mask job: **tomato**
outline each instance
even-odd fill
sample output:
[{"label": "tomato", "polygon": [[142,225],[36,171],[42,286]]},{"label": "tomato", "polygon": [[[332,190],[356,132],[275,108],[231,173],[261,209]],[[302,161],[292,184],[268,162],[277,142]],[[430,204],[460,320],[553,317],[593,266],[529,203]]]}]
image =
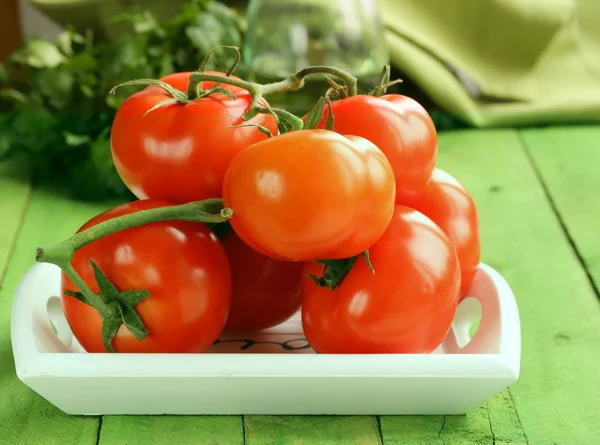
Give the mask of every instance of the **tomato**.
[{"label": "tomato", "polygon": [[480,259],[480,245],[479,226],[477,209],[473,198],[461,183],[445,171],[436,168],[423,194],[411,204],[411,207],[423,213],[435,222],[449,237],[458,255],[461,267],[461,299],[466,296],[477,272]]},{"label": "tomato", "polygon": [[[302,280],[302,319],[304,332],[313,349],[319,353],[427,353],[435,350],[450,329],[457,307],[460,283],[460,269],[458,259],[449,239],[437,225],[421,213],[404,206],[397,206],[388,229],[378,242],[369,249],[371,261],[376,273],[372,274],[364,260],[358,258],[342,282],[332,290],[326,287],[319,287],[305,275]],[[305,273],[322,277],[323,265],[314,262],[306,264]]]},{"label": "tomato", "polygon": [[[195,100],[185,105],[177,103],[163,106],[145,115],[151,108],[173,97],[159,86],[150,86],[128,98],[117,111],[112,127],[111,136],[112,154],[117,171],[128,188],[140,199],[151,198],[168,200],[174,203],[182,203],[221,196],[223,176],[232,158],[244,148],[267,137],[255,127],[229,128],[243,123],[241,118],[250,107],[251,97],[247,90],[227,85],[221,86],[236,95],[237,99],[233,100],[219,93]],[[160,79],[181,91],[187,91],[190,73],[176,73]],[[263,125],[276,135],[277,129],[273,115],[260,114],[245,123]],[[206,82],[202,85],[205,90],[213,86],[213,82]]]},{"label": "tomato", "polygon": [[344,137],[334,132],[325,130],[301,130],[287,133],[255,144],[242,151],[231,163],[224,180],[223,199],[225,206],[233,208],[233,215],[229,222],[241,239],[256,250],[275,259],[302,261],[318,259],[335,259],[351,257],[369,248],[384,232],[393,214],[395,187],[392,169],[382,152],[366,139],[354,136]]},{"label": "tomato", "polygon": [[[223,246],[205,224],[180,221],[149,224],[108,235],[82,248],[75,253],[72,265],[93,292],[100,293],[90,264],[93,260],[119,291],[146,289],[150,295],[135,307],[149,333],[141,342],[122,324],[112,342],[115,352],[176,353],[203,352],[213,344],[224,327],[231,301],[231,280],[229,263]],[[75,336],[87,352],[106,352],[102,337],[102,317],[96,309],[63,292],[78,290],[63,273],[62,280],[62,302],[66,317]],[[116,207],[93,218],[80,228],[79,232],[109,219],[137,211],[165,206],[167,202],[156,200],[142,200]]]},{"label": "tomato", "polygon": [[297,262],[279,261],[260,254],[245,244],[234,232],[230,231],[223,239],[223,244],[230,261],[232,277],[232,302],[225,330],[231,332],[256,331],[278,325],[288,319],[299,310],[301,304],[300,281],[304,263]]},{"label": "tomato", "polygon": [[[434,168],[437,156],[437,134],[433,121],[425,109],[416,101],[406,96],[389,94],[379,97],[364,95],[353,96],[331,103],[334,117],[334,130],[339,133],[361,136],[369,140],[382,150],[390,162],[394,172],[396,181],[396,203],[404,205],[422,192]],[[329,111],[326,106],[323,119],[318,128],[324,128]]]}]

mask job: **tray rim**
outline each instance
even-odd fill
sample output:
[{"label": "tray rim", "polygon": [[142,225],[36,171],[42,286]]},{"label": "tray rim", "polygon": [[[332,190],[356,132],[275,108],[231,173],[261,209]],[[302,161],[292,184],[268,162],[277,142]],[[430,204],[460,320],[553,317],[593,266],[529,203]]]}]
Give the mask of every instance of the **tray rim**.
[{"label": "tray rim", "polygon": [[[59,275],[56,266],[38,262],[24,275],[16,291],[11,320],[11,336],[17,377],[24,382],[40,378],[142,379],[151,378],[177,379],[196,378],[418,378],[426,379],[453,378],[480,378],[517,380],[520,373],[521,337],[518,310],[514,296],[508,284],[500,274],[487,264],[480,264],[478,274],[493,282],[497,291],[502,319],[511,320],[511,326],[505,326],[499,352],[491,354],[474,353],[446,354],[377,354],[369,355],[357,354],[331,355],[327,354],[227,353],[183,354],[108,354],[45,352],[38,351],[33,341],[22,340],[27,327],[14,322],[26,303],[20,295],[35,283],[30,279],[47,268],[46,285],[52,280],[49,271],[52,267],[56,269],[55,281]],[[450,341],[456,341],[452,333]]]}]

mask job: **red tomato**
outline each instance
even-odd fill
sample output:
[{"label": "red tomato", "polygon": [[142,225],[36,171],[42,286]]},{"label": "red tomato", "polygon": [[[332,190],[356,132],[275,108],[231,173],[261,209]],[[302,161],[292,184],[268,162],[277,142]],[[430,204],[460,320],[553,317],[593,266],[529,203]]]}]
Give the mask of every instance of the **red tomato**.
[{"label": "red tomato", "polygon": [[479,226],[477,209],[474,200],[462,184],[448,173],[436,168],[423,194],[409,206],[423,213],[434,221],[449,237],[458,255],[461,267],[461,299],[467,295],[478,268],[480,260],[480,245]]},{"label": "red tomato", "polygon": [[[112,341],[115,352],[174,353],[203,352],[212,345],[221,332],[227,317],[231,299],[231,280],[229,263],[224,249],[214,234],[204,224],[179,221],[154,223],[115,233],[100,239],[77,251],[72,262],[74,268],[94,293],[100,293],[89,260],[94,261],[119,291],[146,289],[151,295],[137,304],[136,309],[149,334],[141,341],[136,339],[123,324]],[[102,317],[95,308],[63,293],[67,290],[78,290],[63,273],[62,282],[62,301],[66,317],[75,336],[87,352],[106,352],[102,337]],[[165,206],[170,203],[156,200],[142,200],[116,207],[91,219],[79,231],[115,217],[141,210]]]},{"label": "red tomato", "polygon": [[[254,127],[229,128],[243,123],[241,118],[250,107],[251,97],[247,91],[237,87],[221,85],[236,95],[237,99],[233,100],[222,94],[216,94],[182,105],[177,103],[163,106],[145,115],[148,110],[172,96],[158,86],[150,86],[128,98],[117,111],[112,127],[111,136],[112,155],[118,172],[125,183],[138,198],[152,198],[169,200],[174,203],[181,203],[221,196],[223,176],[232,158],[245,147],[267,137]],[[187,91],[190,73],[176,73],[160,79],[181,91]],[[259,124],[268,128],[274,135],[278,131],[273,115],[260,114],[245,123]],[[205,90],[213,86],[214,82],[206,82],[202,85]]]},{"label": "red tomato", "polygon": [[[369,249],[372,264],[377,272],[373,275],[362,258],[358,258],[340,285],[333,290],[317,286],[308,276],[302,279],[302,319],[305,336],[314,350],[320,353],[427,353],[433,351],[441,342],[451,326],[457,306],[460,283],[460,269],[457,256],[448,238],[437,225],[421,213],[403,206],[397,206],[389,228],[378,242]],[[313,262],[307,264],[304,273],[322,276],[323,266]]]},{"label": "red tomato", "polygon": [[301,261],[320,259],[336,259],[352,257],[369,248],[384,232],[393,214],[395,189],[393,172],[383,153],[367,140],[355,136],[344,137],[332,131],[320,130],[302,130],[288,133],[254,144],[243,151],[233,160],[225,176],[223,194],[224,205],[233,209],[233,216],[229,221],[236,232],[250,247],[272,258]]},{"label": "red tomato", "polygon": [[225,330],[231,332],[256,331],[278,325],[288,319],[299,310],[301,304],[300,281],[304,263],[297,262],[279,261],[260,254],[245,244],[234,232],[230,231],[223,239],[223,244],[230,261],[232,276],[232,302]]},{"label": "red tomato", "polygon": [[[391,94],[380,97],[365,95],[352,96],[332,103],[335,131],[345,135],[349,134],[363,137],[369,140],[382,150],[390,162],[394,172],[396,181],[396,203],[404,205],[422,192],[434,168],[437,156],[437,134],[433,121],[425,109],[417,102],[409,97]],[[330,110],[326,107],[323,119],[318,128],[324,128]]]}]

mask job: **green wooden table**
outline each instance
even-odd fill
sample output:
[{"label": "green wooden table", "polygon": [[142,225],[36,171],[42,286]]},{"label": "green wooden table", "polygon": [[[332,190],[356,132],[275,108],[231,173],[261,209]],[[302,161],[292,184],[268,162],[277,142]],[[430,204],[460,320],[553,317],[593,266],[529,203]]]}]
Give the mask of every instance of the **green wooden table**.
[{"label": "green wooden table", "polygon": [[15,375],[10,339],[10,312],[13,293],[20,278],[33,263],[34,247],[68,237],[88,218],[115,203],[94,204],[73,202],[52,192],[32,186],[25,171],[15,163],[0,164],[0,444],[94,444],[111,445],[192,444],[197,445],[374,444],[528,444],[593,445],[600,443],[600,229],[600,127],[568,127],[518,131],[514,130],[473,131],[442,134],[439,165],[456,176],[472,191],[480,210],[484,261],[499,270],[511,284],[518,300],[522,325],[522,369],[519,381],[485,405],[465,416],[399,417],[288,417],[248,416],[157,417],[127,416],[81,417],[65,415],[22,384]]}]

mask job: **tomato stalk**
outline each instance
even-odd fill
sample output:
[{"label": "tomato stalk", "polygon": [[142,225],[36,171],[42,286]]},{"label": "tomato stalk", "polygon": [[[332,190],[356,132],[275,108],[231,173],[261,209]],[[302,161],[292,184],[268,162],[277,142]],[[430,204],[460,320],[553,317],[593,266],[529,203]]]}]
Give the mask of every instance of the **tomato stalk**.
[{"label": "tomato stalk", "polygon": [[385,65],[383,69],[377,85],[369,94],[376,97],[379,97],[386,94],[388,88],[392,86],[403,82],[402,78],[391,81],[391,69],[390,65]]},{"label": "tomato stalk", "polygon": [[214,224],[226,222],[233,214],[232,210],[224,207],[221,199],[216,198],[184,204],[144,210],[110,219],[82,231],[63,241],[36,249],[36,261],[54,264],[58,266],[80,291],[68,294],[95,308],[103,318],[102,334],[104,343],[108,351],[113,352],[112,341],[122,323],[141,341],[147,335],[147,331],[134,307],[150,294],[144,290],[134,290],[118,291],[102,272],[95,263],[91,264],[101,293],[96,295],[75,270],[71,263],[77,250],[99,239],[121,231],[153,223],[176,220]]},{"label": "tomato stalk", "polygon": [[270,108],[262,104],[263,97],[274,94],[284,93],[298,90],[303,88],[306,78],[310,75],[323,75],[327,74],[335,76],[341,79],[345,84],[348,91],[348,95],[353,96],[358,94],[356,77],[336,67],[324,66],[318,65],[305,68],[283,80],[276,82],[265,84],[261,84],[224,76],[199,72],[190,75],[189,90],[194,90],[197,86],[206,81],[211,81],[223,84],[233,85],[246,90],[252,95],[252,101],[250,107],[242,119],[246,121],[251,119],[259,113],[271,113],[278,117],[288,120],[294,129],[302,129],[303,121],[285,110],[274,108]]}]

